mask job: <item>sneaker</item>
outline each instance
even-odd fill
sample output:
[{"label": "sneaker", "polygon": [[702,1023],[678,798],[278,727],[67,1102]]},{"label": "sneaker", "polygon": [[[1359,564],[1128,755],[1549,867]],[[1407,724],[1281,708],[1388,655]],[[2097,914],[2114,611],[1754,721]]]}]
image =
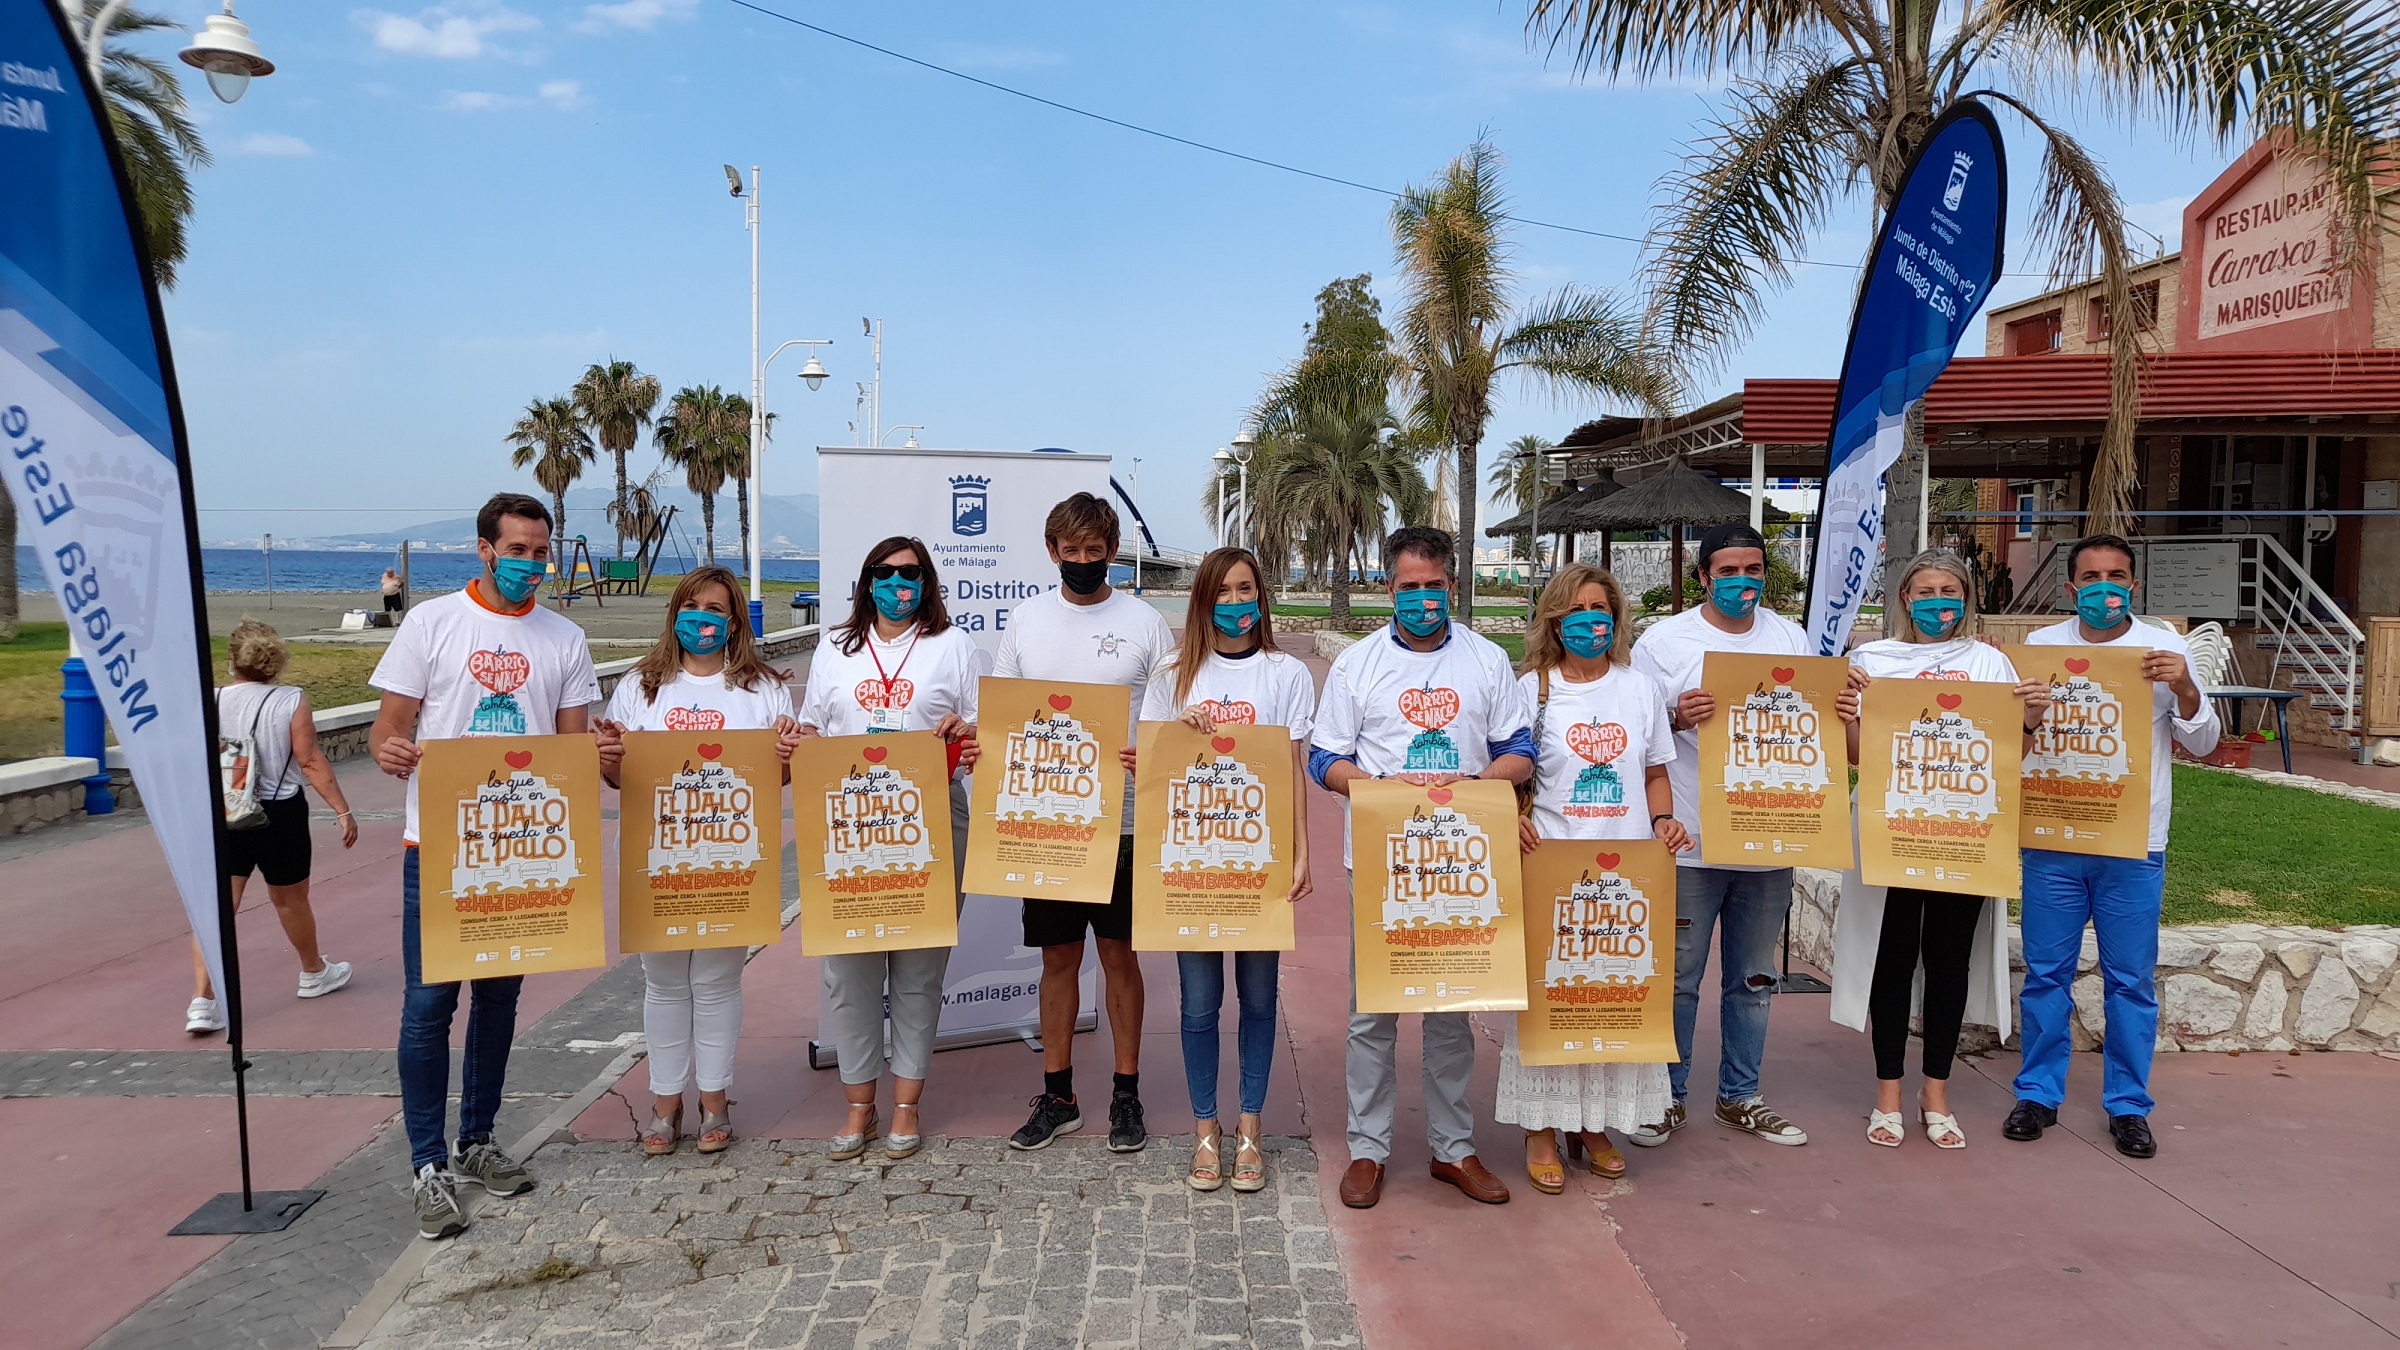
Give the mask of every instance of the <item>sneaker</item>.
[{"label": "sneaker", "polygon": [[298,998],[307,999],[320,997],[345,987],[351,978],[352,970],[350,963],[327,960],[320,971],[313,973],[301,972],[298,984]]},{"label": "sneaker", "polygon": [[225,1030],[226,1024],[221,1008],[216,1000],[208,998],[193,998],[187,1009],[186,1031],[195,1034],[206,1034]]},{"label": "sneaker", "polygon": [[511,1196],[530,1190],[535,1184],[530,1172],[489,1139],[472,1142],[460,1141],[453,1152],[452,1170],[460,1179],[480,1184],[490,1195]]},{"label": "sneaker", "polygon": [[1033,1150],[1047,1147],[1057,1135],[1077,1131],[1082,1124],[1077,1103],[1073,1098],[1061,1098],[1045,1093],[1031,1099],[1032,1113],[1026,1124],[1013,1134],[1008,1141],[1011,1147],[1020,1150]]},{"label": "sneaker", "polygon": [[1111,1152],[1125,1153],[1142,1150],[1146,1144],[1147,1134],[1143,1108],[1137,1096],[1130,1093],[1121,1092],[1113,1094],[1110,1109],[1110,1127],[1107,1146]]},{"label": "sneaker", "polygon": [[459,1203],[456,1192],[456,1177],[438,1165],[429,1163],[419,1169],[414,1182],[414,1202],[419,1236],[428,1240],[448,1239],[465,1231],[470,1223]]},{"label": "sneaker", "polygon": [[1687,1123],[1687,1115],[1685,1103],[1679,1100],[1673,1102],[1662,1121],[1627,1132],[1628,1143],[1643,1147],[1656,1147],[1665,1144],[1672,1133]]},{"label": "sneaker", "polygon": [[1780,1145],[1800,1145],[1808,1142],[1805,1132],[1778,1114],[1757,1098],[1739,1102],[1718,1098],[1715,1110],[1716,1119],[1723,1125]]}]

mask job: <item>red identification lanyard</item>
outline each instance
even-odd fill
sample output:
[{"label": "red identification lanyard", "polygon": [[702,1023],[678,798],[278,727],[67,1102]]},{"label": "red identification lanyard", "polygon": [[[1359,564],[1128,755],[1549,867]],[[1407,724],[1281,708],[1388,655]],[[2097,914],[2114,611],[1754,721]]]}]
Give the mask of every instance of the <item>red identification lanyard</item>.
[{"label": "red identification lanyard", "polygon": [[884,673],[875,641],[870,632],[868,644],[870,655],[877,667],[881,679],[887,707],[889,708],[892,688],[905,666],[922,634],[921,625],[914,628],[911,642],[898,664],[888,675]]}]

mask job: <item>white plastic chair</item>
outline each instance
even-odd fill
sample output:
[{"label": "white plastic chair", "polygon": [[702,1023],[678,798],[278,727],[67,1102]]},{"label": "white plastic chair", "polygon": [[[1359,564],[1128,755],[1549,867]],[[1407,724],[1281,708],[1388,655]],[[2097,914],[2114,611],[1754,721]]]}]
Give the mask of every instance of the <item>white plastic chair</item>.
[{"label": "white plastic chair", "polygon": [[[2212,621],[2192,627],[2185,635],[2193,679],[2205,690],[2222,687],[2238,682],[2238,671],[2233,669],[2234,652],[2232,640],[2221,623]],[[2229,673],[2237,678],[2229,682]]]}]

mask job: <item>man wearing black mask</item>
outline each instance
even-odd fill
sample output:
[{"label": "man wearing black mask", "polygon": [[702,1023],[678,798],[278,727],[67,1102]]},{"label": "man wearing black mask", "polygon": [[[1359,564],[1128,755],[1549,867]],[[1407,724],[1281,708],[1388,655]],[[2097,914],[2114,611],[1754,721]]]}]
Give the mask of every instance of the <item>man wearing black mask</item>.
[{"label": "man wearing black mask", "polygon": [[[1111,901],[1105,905],[1027,898],[1023,901],[1024,943],[1043,952],[1040,1003],[1045,1082],[1028,1121],[1009,1141],[1018,1149],[1038,1149],[1082,1125],[1072,1081],[1072,1039],[1080,1008],[1079,979],[1087,930],[1096,938],[1115,1057],[1108,1144],[1113,1151],[1134,1152],[1146,1143],[1146,1128],[1138,1093],[1138,1064],[1145,995],[1142,976],[1131,945],[1133,799],[1131,775],[1127,774],[1122,835]],[[1053,508],[1045,522],[1045,543],[1061,574],[1061,588],[1027,600],[1003,617],[1005,629],[992,674],[999,677],[1128,686],[1137,715],[1151,671],[1174,650],[1175,635],[1160,613],[1143,600],[1115,591],[1106,580],[1120,540],[1118,515],[1108,501],[1079,492]],[[1124,747],[1131,748],[1133,728],[1129,719]]]}]

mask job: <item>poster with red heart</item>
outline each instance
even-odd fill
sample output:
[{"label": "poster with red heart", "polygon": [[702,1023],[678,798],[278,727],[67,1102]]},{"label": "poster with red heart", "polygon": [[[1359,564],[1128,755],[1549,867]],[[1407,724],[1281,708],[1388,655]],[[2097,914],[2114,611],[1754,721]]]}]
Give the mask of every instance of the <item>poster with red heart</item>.
[{"label": "poster with red heart", "polygon": [[1504,781],[1475,779],[1428,787],[1397,780],[1359,780],[1352,783],[1354,1006],[1358,1012],[1405,1013],[1524,1010],[1528,1005],[1514,788]]},{"label": "poster with red heart", "polygon": [[1996,683],[1877,679],[1869,684],[1861,702],[1858,800],[1860,872],[1867,884],[2017,899],[2021,891],[2018,821],[2024,714],[2011,685]]},{"label": "poster with red heart", "polygon": [[1288,727],[1222,724],[1205,736],[1179,721],[1145,721],[1138,725],[1132,942],[1137,950],[1288,951],[1297,946],[1293,907],[1288,899],[1293,882],[1295,761]]},{"label": "poster with red heart", "polygon": [[1614,1062],[1665,1063],[1678,1059],[1673,1023],[1676,877],[1672,851],[1656,840],[1551,840],[1520,859],[1527,914],[1525,950],[1529,1003],[1515,1021],[1520,1062],[1532,1066]]},{"label": "poster with red heart", "polygon": [[625,953],[775,944],[781,937],[781,861],[783,836],[782,771],[773,730],[675,730],[628,732],[619,778],[618,946]]},{"label": "poster with red heart", "polygon": [[1848,868],[1853,860],[1844,733],[1833,706],[1848,676],[1848,661],[1839,657],[1798,657],[1710,651],[1704,658],[1702,686],[1716,698],[1717,713],[1699,724],[1698,823],[1702,861],[1714,864]]},{"label": "poster with red heart", "polygon": [[1122,686],[983,677],[979,685],[979,738],[983,750],[973,778],[965,889],[972,893],[1103,904],[1111,900],[1123,827],[1124,773],[1119,753],[1131,722],[1130,689]]},{"label": "poster with red heart", "polygon": [[802,951],[810,957],[957,945],[959,905],[945,742],[929,731],[804,739],[795,750],[791,762]]},{"label": "poster with red heart", "polygon": [[2025,757],[2020,842],[2025,847],[2101,856],[2141,858],[2148,856],[2151,784],[2150,683],[2141,677],[2142,652],[2097,646],[2008,645],[2003,650],[2022,677],[2048,681],[2052,698],[2051,708]]},{"label": "poster with red heart", "polygon": [[420,976],[427,984],[593,968],[606,964],[605,899],[601,889],[600,771],[596,742],[588,735],[490,736],[426,740],[416,773],[420,806]]}]

